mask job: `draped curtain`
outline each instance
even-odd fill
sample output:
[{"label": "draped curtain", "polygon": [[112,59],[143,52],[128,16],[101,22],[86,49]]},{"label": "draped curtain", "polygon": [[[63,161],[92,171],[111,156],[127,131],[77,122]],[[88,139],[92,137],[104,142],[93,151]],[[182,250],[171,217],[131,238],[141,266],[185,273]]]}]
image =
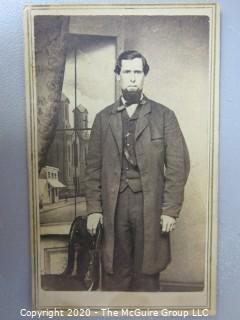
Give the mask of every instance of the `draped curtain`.
[{"label": "draped curtain", "polygon": [[68,32],[69,22],[69,18],[61,16],[37,16],[35,19],[35,51],[36,73],[37,112],[38,116],[37,120],[38,124],[38,150],[39,172],[46,163],[47,152],[54,138],[57,124],[57,112],[60,105],[64,75],[67,46],[66,41],[66,36]]}]

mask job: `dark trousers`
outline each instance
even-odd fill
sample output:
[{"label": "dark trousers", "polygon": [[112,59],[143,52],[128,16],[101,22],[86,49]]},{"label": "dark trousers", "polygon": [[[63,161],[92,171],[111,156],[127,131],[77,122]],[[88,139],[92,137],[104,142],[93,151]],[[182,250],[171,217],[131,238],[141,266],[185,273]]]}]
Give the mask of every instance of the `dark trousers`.
[{"label": "dark trousers", "polygon": [[128,186],[123,192],[119,193],[115,219],[115,238],[113,274],[108,274],[103,271],[103,290],[110,291],[159,291],[159,273],[151,275],[142,274],[141,272],[143,253],[143,204],[143,196],[142,192],[138,192],[134,193]]}]

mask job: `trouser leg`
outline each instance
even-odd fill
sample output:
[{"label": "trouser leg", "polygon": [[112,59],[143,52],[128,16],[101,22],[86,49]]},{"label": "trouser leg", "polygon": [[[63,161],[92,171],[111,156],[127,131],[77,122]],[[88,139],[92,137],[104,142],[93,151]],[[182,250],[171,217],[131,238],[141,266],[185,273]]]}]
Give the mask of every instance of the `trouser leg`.
[{"label": "trouser leg", "polygon": [[115,218],[115,238],[114,261],[114,274],[103,274],[103,290],[112,291],[159,291],[159,274],[149,275],[141,273],[144,245],[143,214],[143,197],[142,192],[134,193],[129,187],[125,191],[119,194]]},{"label": "trouser leg", "polygon": [[142,267],[144,248],[144,232],[143,209],[143,196],[142,192],[134,193],[129,188],[129,221],[130,221],[133,238],[133,242],[134,270],[133,277],[131,283],[131,291],[159,291],[159,273],[150,275],[141,273]]},{"label": "trouser leg", "polygon": [[129,290],[130,285],[133,273],[133,247],[132,236],[129,223],[128,214],[128,194],[127,189],[118,195],[118,200],[115,215],[115,235],[113,267],[114,273],[110,274],[103,272],[103,290],[112,291],[125,291]]}]

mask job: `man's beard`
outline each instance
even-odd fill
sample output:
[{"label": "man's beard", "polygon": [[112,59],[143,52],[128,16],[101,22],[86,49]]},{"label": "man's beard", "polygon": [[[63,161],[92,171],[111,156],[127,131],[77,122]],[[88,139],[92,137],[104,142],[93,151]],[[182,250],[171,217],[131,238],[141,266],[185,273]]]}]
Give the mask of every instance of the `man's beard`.
[{"label": "man's beard", "polygon": [[127,89],[123,89],[125,90],[122,90],[123,97],[126,101],[128,105],[139,103],[142,95],[142,90],[138,89],[135,91],[128,91]]}]

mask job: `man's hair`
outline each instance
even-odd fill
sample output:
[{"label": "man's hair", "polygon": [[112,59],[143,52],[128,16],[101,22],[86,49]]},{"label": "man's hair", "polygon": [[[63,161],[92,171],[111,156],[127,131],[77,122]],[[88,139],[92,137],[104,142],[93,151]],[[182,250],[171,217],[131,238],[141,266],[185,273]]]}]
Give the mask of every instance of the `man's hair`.
[{"label": "man's hair", "polygon": [[118,56],[115,67],[114,72],[119,75],[121,70],[122,64],[122,60],[132,60],[136,58],[141,58],[142,60],[143,66],[143,70],[145,77],[148,73],[150,68],[145,57],[140,53],[137,51],[133,50],[129,50],[123,52]]}]

